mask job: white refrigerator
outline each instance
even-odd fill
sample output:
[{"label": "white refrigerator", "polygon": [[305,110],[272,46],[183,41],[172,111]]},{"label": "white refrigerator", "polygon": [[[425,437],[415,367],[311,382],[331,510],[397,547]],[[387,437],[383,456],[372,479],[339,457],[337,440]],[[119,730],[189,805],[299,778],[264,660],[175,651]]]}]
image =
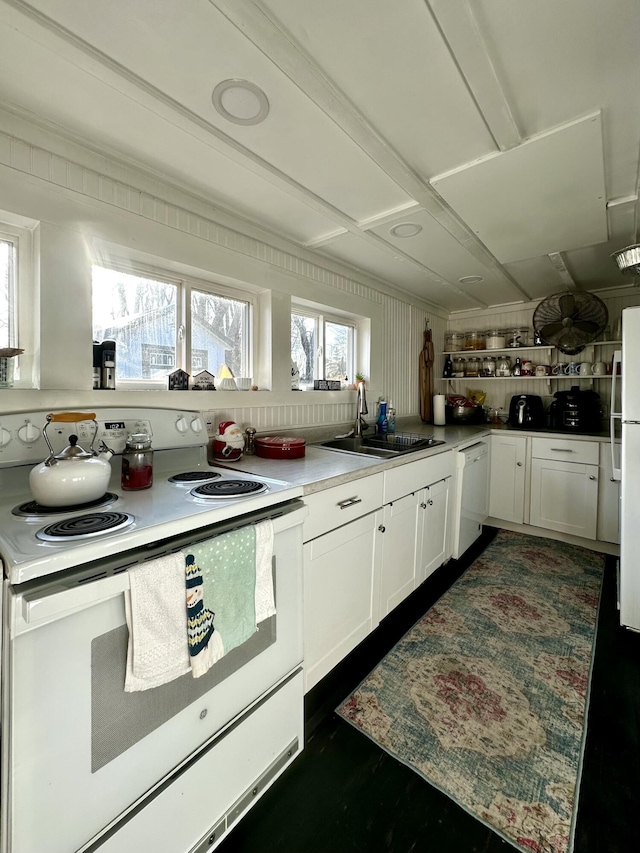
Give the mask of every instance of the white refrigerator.
[{"label": "white refrigerator", "polygon": [[[640,631],[640,372],[640,307],[632,307],[622,311],[622,351],[615,352],[611,391],[611,445],[613,457],[614,478],[621,481],[621,508],[619,583],[620,622],[623,626]],[[619,463],[616,462],[615,428],[617,421],[621,421],[622,437]],[[622,362],[622,376],[617,376],[617,365]],[[618,404],[617,386],[621,377],[621,391]]]}]

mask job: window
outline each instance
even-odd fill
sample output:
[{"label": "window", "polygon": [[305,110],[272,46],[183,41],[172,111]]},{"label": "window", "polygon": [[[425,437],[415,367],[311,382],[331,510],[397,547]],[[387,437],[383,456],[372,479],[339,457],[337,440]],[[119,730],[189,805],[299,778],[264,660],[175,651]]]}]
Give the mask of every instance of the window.
[{"label": "window", "polygon": [[4,348],[16,346],[16,314],[15,305],[16,283],[15,271],[16,267],[16,248],[13,241],[0,238],[0,347]]},{"label": "window", "polygon": [[179,367],[193,375],[205,369],[215,375],[224,363],[237,375],[250,375],[249,357],[250,302],[215,290],[213,285],[155,274],[150,271],[128,270],[94,265],[92,269],[93,301],[93,340],[116,340],[116,375],[119,382],[166,386],[167,376]]},{"label": "window", "polygon": [[344,381],[346,376],[352,383],[355,373],[354,358],[356,330],[356,321],[331,316],[296,308],[291,317],[291,357],[298,367],[301,384],[312,386],[314,379],[327,379]]}]

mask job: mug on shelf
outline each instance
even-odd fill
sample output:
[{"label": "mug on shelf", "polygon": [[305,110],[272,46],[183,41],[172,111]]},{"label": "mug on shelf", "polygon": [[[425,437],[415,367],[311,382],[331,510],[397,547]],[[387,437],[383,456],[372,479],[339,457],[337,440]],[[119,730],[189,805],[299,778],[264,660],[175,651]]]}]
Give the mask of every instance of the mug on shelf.
[{"label": "mug on shelf", "polygon": [[551,365],[540,364],[535,367],[535,376],[546,376],[550,375],[551,371]]},{"label": "mug on shelf", "polygon": [[559,363],[554,363],[551,367],[551,371],[552,375],[561,375],[565,373],[565,369],[566,365]]},{"label": "mug on shelf", "polygon": [[568,375],[578,375],[580,371],[580,364],[576,362],[570,362],[564,366],[564,373]]},{"label": "mug on shelf", "polygon": [[590,376],[592,373],[592,367],[591,363],[584,362],[580,364],[579,371],[580,376]]},{"label": "mug on shelf", "polygon": [[592,372],[594,376],[603,376],[607,375],[607,365],[603,362],[595,362],[592,367]]}]

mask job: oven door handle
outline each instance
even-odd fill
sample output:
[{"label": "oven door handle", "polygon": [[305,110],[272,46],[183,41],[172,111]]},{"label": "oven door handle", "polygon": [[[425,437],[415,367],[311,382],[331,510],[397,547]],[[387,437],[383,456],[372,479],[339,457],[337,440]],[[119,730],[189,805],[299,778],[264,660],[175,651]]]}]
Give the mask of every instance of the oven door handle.
[{"label": "oven door handle", "polygon": [[[66,616],[121,594],[130,588],[128,572],[124,571],[115,575],[101,579],[97,582],[71,588],[53,588],[46,595],[36,594],[32,597],[27,594],[22,597],[20,612],[23,622],[30,627],[52,621],[57,618]],[[19,625],[16,625],[16,632],[20,634]]]}]

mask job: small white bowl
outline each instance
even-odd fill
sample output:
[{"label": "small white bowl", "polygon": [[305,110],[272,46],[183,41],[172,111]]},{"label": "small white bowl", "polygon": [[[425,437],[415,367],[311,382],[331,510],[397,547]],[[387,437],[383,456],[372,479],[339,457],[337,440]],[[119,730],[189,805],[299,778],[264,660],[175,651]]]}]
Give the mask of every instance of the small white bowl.
[{"label": "small white bowl", "polygon": [[238,390],[243,391],[247,391],[251,389],[252,383],[252,378],[241,377],[235,379],[236,385]]}]

